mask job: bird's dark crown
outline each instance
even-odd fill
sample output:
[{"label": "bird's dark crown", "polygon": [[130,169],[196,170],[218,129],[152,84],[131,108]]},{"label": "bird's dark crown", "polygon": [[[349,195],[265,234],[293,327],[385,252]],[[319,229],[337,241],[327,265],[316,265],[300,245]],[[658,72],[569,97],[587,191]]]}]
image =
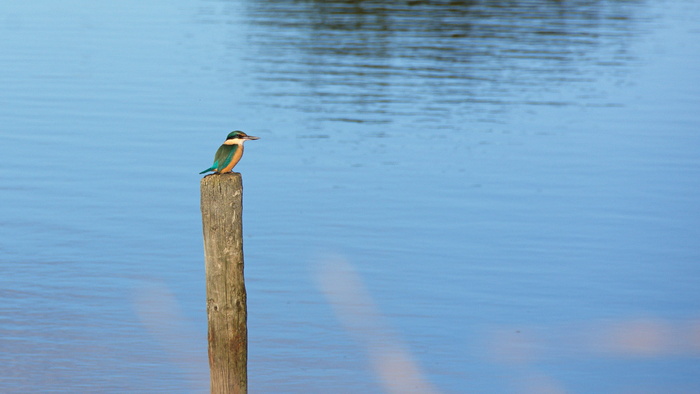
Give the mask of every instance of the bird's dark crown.
[{"label": "bird's dark crown", "polygon": [[247,134],[241,131],[237,130],[238,131],[234,131],[228,134],[227,139],[228,140],[233,139],[237,139],[247,137]]}]

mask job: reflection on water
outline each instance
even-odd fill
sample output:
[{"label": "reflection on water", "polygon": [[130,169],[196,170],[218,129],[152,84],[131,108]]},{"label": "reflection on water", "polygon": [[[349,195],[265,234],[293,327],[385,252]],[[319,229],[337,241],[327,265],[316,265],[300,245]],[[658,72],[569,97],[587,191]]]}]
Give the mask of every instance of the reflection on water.
[{"label": "reflection on water", "polygon": [[[0,392],[68,391],[73,392],[207,392],[206,323],[197,176],[227,132],[238,128],[262,137],[237,167],[244,174],[246,273],[249,306],[250,388],[256,392],[404,392],[406,384],[437,392],[698,392],[698,261],[700,169],[697,102],[700,95],[699,5],[694,0],[646,1],[292,1],[198,0],[95,3],[71,0],[57,5],[15,2],[0,4],[0,83],[0,157],[0,326]],[[327,267],[317,265],[317,256],[336,256]]]},{"label": "reflection on water", "polygon": [[369,359],[373,369],[385,392],[390,393],[404,393],[414,391],[422,393],[436,393],[436,389],[429,383],[420,369],[409,353],[383,321],[383,316],[377,309],[371,297],[364,288],[361,280],[350,264],[339,257],[325,257],[319,264],[317,281],[319,287],[334,310],[336,314],[350,334],[357,337]]},{"label": "reflection on water", "polygon": [[[487,360],[510,369],[511,373],[503,377],[515,392],[539,393],[550,392],[568,392],[562,383],[540,370],[539,364],[546,361],[624,359],[628,360],[643,359],[651,360],[672,357],[697,358],[700,354],[700,320],[674,321],[662,319],[634,319],[607,321],[590,321],[583,323],[541,326],[536,325],[504,327],[493,327],[488,330],[489,338],[481,338],[485,346]],[[317,283],[345,329],[357,340],[369,360],[373,371],[387,393],[403,393],[408,392],[433,393],[437,391],[429,382],[411,354],[386,324],[384,315],[378,310],[372,297],[367,291],[352,264],[337,256],[325,256],[317,266]]]},{"label": "reflection on water", "polygon": [[[440,118],[447,116],[478,116],[480,121],[499,122],[493,115],[507,107],[522,105],[611,105],[590,84],[603,74],[616,73],[632,59],[626,48],[638,21],[635,14],[641,12],[640,2],[577,1],[573,2],[427,2],[308,1],[304,2],[267,1],[248,3],[248,15],[255,25],[248,42],[261,50],[251,53],[256,67],[250,70],[255,79],[266,84],[261,94],[295,98],[281,103],[302,111],[316,113],[332,121],[375,122],[385,123],[400,122],[404,116],[425,125],[444,125]],[[577,94],[556,95],[556,89],[575,89]]]}]

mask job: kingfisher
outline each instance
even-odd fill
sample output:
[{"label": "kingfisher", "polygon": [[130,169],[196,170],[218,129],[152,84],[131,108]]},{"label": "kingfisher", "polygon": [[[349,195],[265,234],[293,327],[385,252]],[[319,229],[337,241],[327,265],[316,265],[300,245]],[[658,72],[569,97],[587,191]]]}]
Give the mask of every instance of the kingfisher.
[{"label": "kingfisher", "polygon": [[243,145],[246,140],[256,140],[260,137],[249,136],[244,132],[237,130],[228,134],[227,138],[224,142],[218,149],[215,155],[213,165],[199,174],[203,174],[212,170],[215,174],[222,173],[231,172],[234,167],[240,160],[243,154]]}]

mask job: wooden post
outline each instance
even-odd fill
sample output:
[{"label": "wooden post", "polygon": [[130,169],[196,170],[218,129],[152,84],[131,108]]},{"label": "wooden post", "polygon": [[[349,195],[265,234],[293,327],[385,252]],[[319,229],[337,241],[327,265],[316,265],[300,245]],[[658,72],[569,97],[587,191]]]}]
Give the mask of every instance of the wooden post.
[{"label": "wooden post", "polygon": [[208,175],[201,180],[201,207],[203,226],[205,261],[208,328],[208,348],[210,371],[211,394],[247,394],[247,299],[244,278],[244,269],[242,237],[242,182],[240,173],[228,173]]}]

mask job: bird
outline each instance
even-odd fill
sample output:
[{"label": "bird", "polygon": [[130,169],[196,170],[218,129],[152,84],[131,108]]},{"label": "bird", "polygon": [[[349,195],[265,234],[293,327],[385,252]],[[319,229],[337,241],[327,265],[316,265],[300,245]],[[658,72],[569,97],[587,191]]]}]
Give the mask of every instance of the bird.
[{"label": "bird", "polygon": [[243,132],[238,130],[228,133],[226,140],[218,149],[215,154],[213,165],[199,174],[203,174],[212,171],[216,174],[231,172],[234,167],[240,160],[243,154],[243,145],[246,140],[257,140],[259,137],[250,136]]}]

